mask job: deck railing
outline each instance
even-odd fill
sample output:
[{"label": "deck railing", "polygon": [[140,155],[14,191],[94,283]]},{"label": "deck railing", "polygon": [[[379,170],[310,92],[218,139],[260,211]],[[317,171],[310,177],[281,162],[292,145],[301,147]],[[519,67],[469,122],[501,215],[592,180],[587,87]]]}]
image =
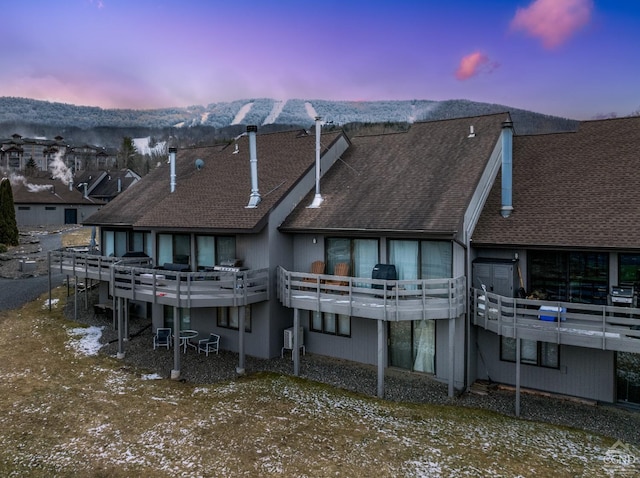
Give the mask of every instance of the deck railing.
[{"label": "deck railing", "polygon": [[471,299],[472,319],[474,324],[499,335],[599,349],[632,352],[640,352],[640,309],[627,307],[538,300],[506,297],[479,289],[471,289]]},{"label": "deck railing", "polygon": [[99,256],[92,254],[58,250],[49,254],[49,264],[50,270],[80,277],[109,282],[110,294],[116,297],[183,307],[208,307],[241,306],[268,300],[269,294],[269,278],[268,269],[249,270],[238,272],[179,272],[152,268],[150,258],[132,257],[128,258]]},{"label": "deck railing", "polygon": [[279,299],[286,307],[392,321],[431,319],[448,319],[457,317],[465,312],[466,302],[466,286],[464,277],[442,279],[414,280],[386,280],[295,272],[279,267],[277,277],[277,294]]}]

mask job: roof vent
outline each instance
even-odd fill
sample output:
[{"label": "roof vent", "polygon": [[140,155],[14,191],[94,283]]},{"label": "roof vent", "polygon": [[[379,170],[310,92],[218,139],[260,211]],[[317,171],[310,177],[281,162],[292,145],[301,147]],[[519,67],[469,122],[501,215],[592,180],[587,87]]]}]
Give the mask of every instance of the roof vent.
[{"label": "roof vent", "polygon": [[476,136],[475,132],[474,127],[473,125],[470,125],[470,129],[469,133],[468,138],[472,138]]},{"label": "roof vent", "polygon": [[199,158],[195,160],[195,166],[197,170],[201,170],[204,166],[204,161],[201,159]]}]

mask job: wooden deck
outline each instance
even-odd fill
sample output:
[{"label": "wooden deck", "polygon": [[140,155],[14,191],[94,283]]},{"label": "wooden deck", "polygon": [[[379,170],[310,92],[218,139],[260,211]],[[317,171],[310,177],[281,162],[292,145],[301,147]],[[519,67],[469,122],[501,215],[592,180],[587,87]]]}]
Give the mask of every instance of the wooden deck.
[{"label": "wooden deck", "polygon": [[640,353],[640,309],[623,307],[534,300],[504,297],[478,289],[472,289],[472,315],[474,324],[499,335],[598,349]]},{"label": "wooden deck", "polygon": [[398,321],[432,319],[453,319],[465,313],[466,302],[465,281],[464,277],[445,279],[419,280],[382,280],[288,271],[278,267],[278,298],[286,307],[307,310],[333,313],[387,321]]},{"label": "wooden deck", "polygon": [[49,256],[50,270],[55,270],[69,275],[108,282],[111,295],[118,298],[190,308],[205,307],[243,306],[268,300],[269,294],[268,269],[263,269],[238,272],[177,272],[150,268],[149,259],[105,257],[81,253],[54,251]]}]

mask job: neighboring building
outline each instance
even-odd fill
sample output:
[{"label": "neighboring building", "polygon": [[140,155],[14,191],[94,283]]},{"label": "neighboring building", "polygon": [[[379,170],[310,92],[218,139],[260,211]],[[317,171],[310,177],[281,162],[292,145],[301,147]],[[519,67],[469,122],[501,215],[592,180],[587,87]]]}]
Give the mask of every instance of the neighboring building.
[{"label": "neighboring building", "polygon": [[64,142],[64,137],[57,136],[52,140],[44,138],[27,138],[14,133],[11,138],[0,140],[0,169],[15,172],[25,172],[32,160],[37,171],[49,171],[52,163],[57,160],[61,160],[66,166],[74,171],[81,171],[86,169],[105,170],[115,167],[116,163],[116,151],[99,146],[89,145],[70,145]]},{"label": "neighboring building", "polygon": [[87,170],[76,173],[74,177],[75,187],[86,196],[101,201],[108,202],[112,200],[124,191],[138,182],[141,178],[138,174],[129,169],[104,171],[100,170]]},{"label": "neighboring building", "polygon": [[83,197],[82,193],[56,179],[14,177],[12,179],[12,189],[16,214],[16,221],[19,226],[38,226],[72,224],[79,224],[102,207],[105,202]]},{"label": "neighboring building", "polygon": [[[640,285],[640,238],[638,234],[640,117],[580,123],[579,132],[515,137],[509,114],[500,114],[412,124],[408,132],[347,138],[341,131],[320,135],[304,131],[244,136],[229,146],[178,150],[175,170],[163,164],[83,223],[101,227],[101,257],[61,253],[55,265],[79,276],[102,280],[100,301],[114,300],[117,320],[126,321],[132,303],[154,326],[196,330],[204,337],[213,332],[222,336],[221,348],[239,352],[239,370],[244,369],[244,353],[267,359],[292,348],[295,372],[301,344],[310,352],[378,366],[378,395],[384,396],[384,369],[389,366],[426,373],[448,383],[450,395],[482,379],[607,402],[634,401],[639,384],[630,371],[640,349],[640,309],[621,306],[611,286],[627,291]],[[149,255],[154,268],[127,263],[127,256]],[[175,354],[175,377],[179,376],[179,354]],[[124,354],[125,340],[121,333],[119,354]]]},{"label": "neighboring building", "polygon": [[117,162],[117,158],[116,151],[102,147],[88,144],[69,146],[64,158],[65,163],[76,172],[87,170],[108,170],[114,168]]},{"label": "neighboring building", "polygon": [[[606,402],[625,401],[640,403],[640,383],[636,361],[640,350],[640,335],[637,309],[616,319],[609,305],[626,304],[611,294],[614,287],[616,293],[629,293],[628,305],[637,306],[637,294],[640,289],[640,117],[581,122],[577,132],[515,137],[513,149],[513,210],[508,218],[501,217],[501,182],[496,181],[472,238],[474,254],[478,259],[475,278],[496,284],[491,292],[513,298],[518,288],[524,288],[527,295],[548,301],[563,309],[560,322],[545,323],[552,327],[534,329],[535,323],[524,321],[518,333],[521,338],[521,386]],[[478,344],[477,355],[472,352],[477,377],[514,385],[516,378],[516,342],[512,327],[498,328],[498,321],[478,319],[479,330],[470,342]],[[534,319],[550,315],[535,313]],[[472,287],[481,287],[476,279]]]},{"label": "neighboring building", "polygon": [[0,169],[15,171],[25,171],[30,161],[32,160],[37,170],[43,171],[47,171],[50,163],[57,154],[64,156],[67,147],[60,135],[51,141],[44,138],[24,138],[18,134],[14,134],[11,138],[0,141]]}]

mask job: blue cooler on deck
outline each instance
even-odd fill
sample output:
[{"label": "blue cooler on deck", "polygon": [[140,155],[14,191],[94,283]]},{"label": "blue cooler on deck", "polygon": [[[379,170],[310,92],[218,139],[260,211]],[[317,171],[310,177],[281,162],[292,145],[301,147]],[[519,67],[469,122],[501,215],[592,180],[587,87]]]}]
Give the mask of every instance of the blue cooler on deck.
[{"label": "blue cooler on deck", "polygon": [[553,322],[557,321],[558,316],[558,312],[560,312],[561,321],[566,321],[566,308],[563,307],[559,308],[555,306],[540,306],[539,311],[540,311],[539,318],[540,320]]}]

